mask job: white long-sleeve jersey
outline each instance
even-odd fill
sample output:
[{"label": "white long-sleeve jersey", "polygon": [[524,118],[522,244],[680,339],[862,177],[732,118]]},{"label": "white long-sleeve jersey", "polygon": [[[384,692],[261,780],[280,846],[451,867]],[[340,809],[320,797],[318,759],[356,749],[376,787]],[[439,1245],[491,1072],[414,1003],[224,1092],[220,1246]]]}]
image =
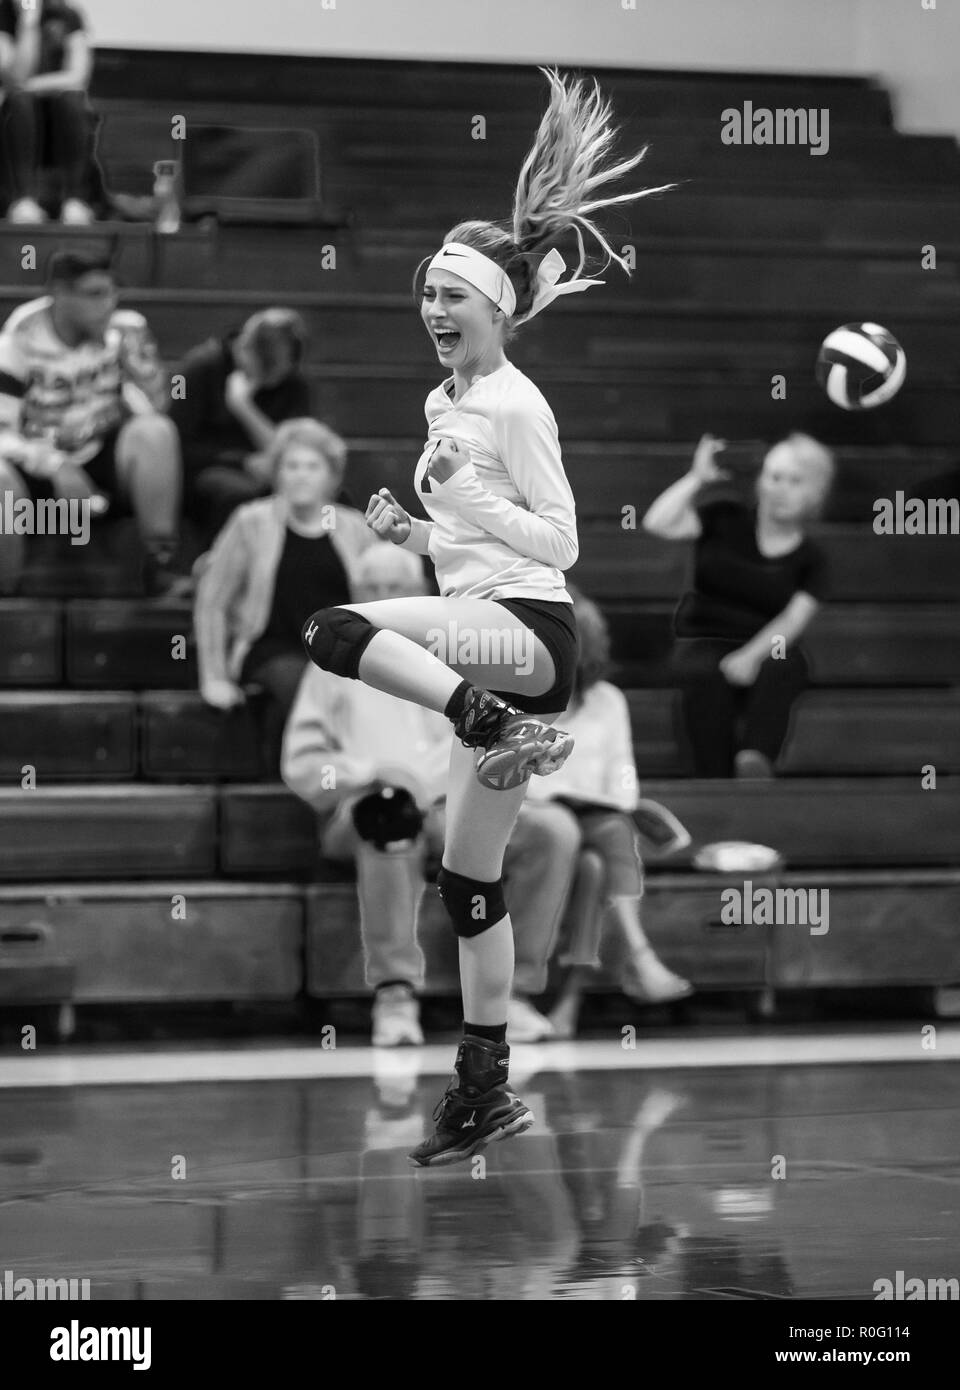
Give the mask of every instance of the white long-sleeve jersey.
[{"label": "white long-sleeve jersey", "polygon": [[[432,391],[424,404],[429,436],[415,472],[415,487],[431,522],[415,521],[406,547],[428,554],[435,565],[439,587],[444,597],[521,598],[571,602],[562,573],[577,561],[578,547],[574,497],[563,469],[556,422],[548,404],[536,385],[510,362],[474,382],[456,403],[452,400],[453,377]],[[430,458],[440,437],[452,438],[469,453],[470,462],[442,484],[425,476]]]}]

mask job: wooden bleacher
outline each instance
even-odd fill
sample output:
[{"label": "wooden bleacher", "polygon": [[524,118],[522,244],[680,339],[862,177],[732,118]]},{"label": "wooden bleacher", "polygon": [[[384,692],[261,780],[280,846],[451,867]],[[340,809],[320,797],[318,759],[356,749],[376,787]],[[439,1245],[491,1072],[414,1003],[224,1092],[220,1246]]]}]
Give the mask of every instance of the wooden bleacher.
[{"label": "wooden bleacher", "polygon": [[[960,983],[958,829],[960,639],[956,537],[876,537],[872,502],[895,493],[942,495],[960,460],[957,352],[960,152],[952,139],[899,135],[885,90],[869,80],[750,75],[755,105],[830,104],[831,157],[811,158],[805,148],[730,149],[717,140],[719,112],[743,94],[737,74],[603,73],[630,138],[651,143],[643,177],[682,185],[623,216],[614,235],[637,249],[637,270],[537,321],[516,341],[514,359],[542,385],[557,414],[581,524],[581,557],[571,577],[603,605],[612,627],[617,680],[628,693],[643,791],[668,803],[701,840],[752,837],[782,850],[781,885],[829,887],[834,903],[830,933],[816,937],[795,926],[719,930],[719,892],[735,879],[692,871],[688,857],[650,866],[645,922],[662,957],[702,989],[774,990],[869,984],[934,987]],[[363,992],[353,883],[319,881],[313,815],[262,771],[248,712],[216,716],[197,697],[194,652],[173,660],[172,638],[191,634],[190,610],[148,604],[141,599],[128,526],[100,527],[88,551],[37,542],[20,594],[0,599],[0,933],[39,920],[77,966],[77,1002],[278,998]],[[407,505],[423,432],[422,401],[438,370],[408,295],[411,270],[454,219],[507,212],[513,176],[542,104],[543,79],[525,68],[101,51],[93,96],[104,117],[99,153],[112,188],[146,194],[154,159],[171,155],[170,114],[205,123],[311,128],[321,139],[324,197],[354,218],[348,228],[191,225],[170,239],[133,224],[86,229],[30,228],[39,268],[22,270],[23,229],[0,227],[0,313],[41,291],[45,256],[62,241],[116,238],[126,301],[146,311],[167,361],[272,301],[297,305],[313,330],[310,368],[318,412],[349,439],[354,500],[385,484]],[[701,431],[738,439],[772,438],[804,428],[837,448],[838,481],[820,532],[831,562],[831,599],[809,637],[814,684],[799,703],[776,781],[768,785],[691,781],[670,682],[671,614],[689,555],[623,526],[685,468]],[[837,322],[879,318],[897,334],[909,358],[908,384],[893,403],[867,415],[845,414],[828,404],[811,374],[818,343]],[[431,993],[455,990],[455,947],[434,894],[426,894],[422,924]],[[920,246],[937,245],[938,270],[920,270]],[[787,375],[787,401],[770,399],[772,373]],[[469,139],[476,112],[487,117],[487,140]],[[937,789],[922,789],[922,766],[936,766]],[[321,269],[321,247],[336,247],[336,269]],[[176,893],[186,897],[187,920],[170,915]],[[20,789],[26,765],[36,768],[36,790]]]}]

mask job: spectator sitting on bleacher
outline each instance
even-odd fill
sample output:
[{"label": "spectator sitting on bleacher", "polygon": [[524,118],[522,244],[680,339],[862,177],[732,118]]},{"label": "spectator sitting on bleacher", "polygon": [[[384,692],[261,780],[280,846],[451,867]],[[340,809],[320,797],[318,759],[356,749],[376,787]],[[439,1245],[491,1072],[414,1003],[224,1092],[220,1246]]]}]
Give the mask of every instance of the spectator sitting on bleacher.
[{"label": "spectator sitting on bleacher", "polygon": [[642,1003],[664,1003],[685,997],[693,991],[689,983],[669,970],[656,955],[641,926],[640,902],[643,895],[643,870],[632,813],[638,805],[639,789],[628,706],[622,691],[604,679],[609,665],[610,642],[606,621],[597,606],[570,585],[581,646],[572,700],[560,722],[575,738],[574,748],[563,767],[548,778],[532,777],[526,805],[550,802],[557,813],[563,813],[574,831],[580,862],[564,924],[565,945],[558,963],[568,970],[550,1018],[558,1037],[575,1035],[584,982],[600,967],[599,945],[606,921],[619,936],[622,949],[621,987],[628,996]]},{"label": "spectator sitting on bleacher", "polygon": [[288,420],[278,429],[267,455],[269,474],[274,480],[275,495],[249,502],[234,511],[209,554],[197,561],[198,584],[195,613],[201,695],[207,704],[224,711],[245,701],[244,685],[258,686],[267,699],[263,714],[263,737],[267,763],[276,772],[284,724],[307,660],[300,635],[304,621],[316,608],[350,601],[350,574],[363,551],[385,544],[366,525],[361,512],[332,503],[342,483],[347,453],[345,443],[323,424],[311,419]]},{"label": "spectator sitting on bleacher", "polygon": [[[356,862],[367,987],[376,991],[373,1013],[373,1043],[386,1046],[423,1042],[416,996],[424,984],[424,959],[416,938],[417,911],[424,887],[425,861],[429,854],[439,861],[444,841],[444,804],[453,737],[447,717],[358,682],[345,681],[309,663],[286,728],[281,772],[287,786],[322,815],[321,851],[329,859]],[[572,877],[579,835],[572,819],[560,806],[523,803],[504,860],[505,895],[514,926],[517,954],[507,1020],[508,1042],[536,1041],[552,1036],[552,1025],[528,1000],[546,989],[548,961]],[[355,603],[424,594],[423,570],[418,556],[393,546],[378,546],[362,555],[354,573]]]},{"label": "spectator sitting on bleacher", "polygon": [[[148,594],[166,595],[184,580],[174,572],[181,487],[181,465],[176,431],[164,411],[169,401],[169,384],[145,318],[136,311],[118,308],[116,282],[109,258],[100,253],[61,251],[51,257],[48,274],[50,293],[17,307],[0,330],[0,490],[10,488],[16,498],[89,497],[114,514],[134,513],[144,548],[144,580]],[[2,536],[4,584],[14,588],[23,565],[25,536]]]},{"label": "spectator sitting on bleacher", "polygon": [[86,95],[92,68],[91,47],[80,8],[63,0],[0,0],[0,83],[4,102],[3,119],[4,142],[14,193],[6,218],[17,225],[46,222],[47,213],[38,200],[40,168],[46,163],[58,175],[57,195],[62,223],[78,225],[94,222],[94,212],[85,200],[88,184],[89,118]]},{"label": "spectator sitting on bleacher", "polygon": [[309,387],[300,367],[307,344],[307,329],[301,317],[293,310],[277,307],[255,313],[240,330],[222,339],[212,338],[190,350],[177,373],[184,378],[172,401],[171,415],[180,433],[185,465],[187,510],[203,528],[208,544],[239,505],[270,492],[271,482],[268,455],[280,422],[310,415]]},{"label": "spectator sitting on bleacher", "polygon": [[794,433],[768,450],[756,481],[755,500],[740,500],[725,488],[715,495],[700,489],[726,477],[715,457],[726,445],[707,434],[700,439],[690,471],[653,502],[643,519],[644,530],[668,540],[695,540],[693,587],[680,601],[675,620],[674,663],[681,687],[684,718],[697,777],[770,777],[786,735],[792,704],[807,684],[808,668],[799,640],[814,616],[824,592],[825,559],[821,547],[806,536],[806,524],[820,513],[832,483],[834,462],[828,449],[806,434]]}]

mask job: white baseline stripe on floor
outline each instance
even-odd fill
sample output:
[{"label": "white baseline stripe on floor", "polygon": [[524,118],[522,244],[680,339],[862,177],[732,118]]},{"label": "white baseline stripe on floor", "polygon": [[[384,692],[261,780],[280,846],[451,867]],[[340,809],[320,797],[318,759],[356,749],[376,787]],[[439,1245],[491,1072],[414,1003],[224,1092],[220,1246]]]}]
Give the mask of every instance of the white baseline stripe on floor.
[{"label": "white baseline stripe on floor", "polygon": [[[449,1043],[390,1050],[357,1045],[326,1049],[318,1045],[113,1051],[81,1051],[52,1055],[44,1052],[0,1059],[0,1089],[95,1085],[131,1085],[344,1078],[391,1075],[450,1075],[457,1045]],[[892,1030],[838,1034],[809,1032],[710,1037],[650,1039],[640,1037],[634,1050],[611,1040],[514,1045],[511,1052],[511,1079],[552,1071],[630,1070],[657,1071],[696,1068],[818,1065],[914,1062],[925,1065],[960,1060],[960,1025],[938,1023],[935,1049],[924,1049],[920,1025]]]}]

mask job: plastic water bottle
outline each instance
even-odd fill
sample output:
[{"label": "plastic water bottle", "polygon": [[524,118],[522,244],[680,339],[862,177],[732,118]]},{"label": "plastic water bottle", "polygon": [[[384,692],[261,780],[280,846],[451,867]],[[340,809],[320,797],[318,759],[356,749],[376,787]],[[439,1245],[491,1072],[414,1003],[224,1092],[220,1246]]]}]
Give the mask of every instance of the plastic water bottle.
[{"label": "plastic water bottle", "polygon": [[181,223],[181,212],[177,190],[177,163],[173,160],[160,160],[154,164],[154,197],[156,201],[156,231],[162,234],[174,234],[179,231]]}]

